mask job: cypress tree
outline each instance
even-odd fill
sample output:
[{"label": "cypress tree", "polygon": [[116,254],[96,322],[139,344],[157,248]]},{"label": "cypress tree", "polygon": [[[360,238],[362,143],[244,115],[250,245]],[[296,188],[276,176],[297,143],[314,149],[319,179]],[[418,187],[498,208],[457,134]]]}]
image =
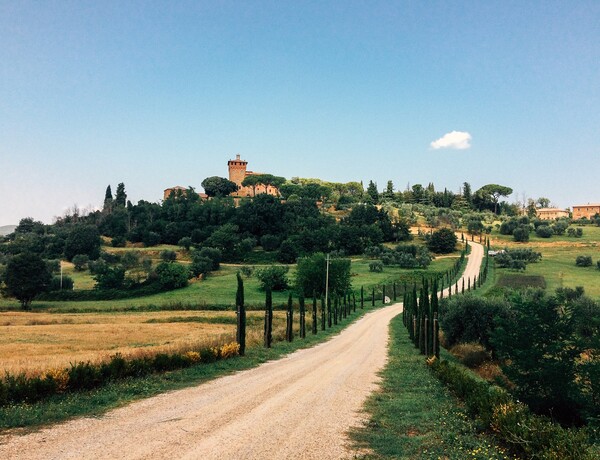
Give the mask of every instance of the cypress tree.
[{"label": "cypress tree", "polygon": [[323,297],[321,297],[321,330],[326,330],[326,311],[325,298]]},{"label": "cypress tree", "polygon": [[312,332],[313,334],[317,334],[317,303],[316,292],[313,291],[313,296],[312,317]]},{"label": "cypress tree", "polygon": [[385,283],[382,287],[382,304],[385,305],[386,303],[386,288]]},{"label": "cypress tree", "polygon": [[332,314],[331,301],[331,297],[328,297],[327,301],[328,323],[328,327],[331,328],[332,326]]},{"label": "cypress tree", "polygon": [[306,336],[306,321],[305,314],[306,316],[305,309],[305,301],[303,293],[300,293],[299,299],[300,317],[300,338],[304,339]]},{"label": "cypress tree", "polygon": [[334,300],[334,311],[333,324],[336,325],[338,324],[338,316],[339,300],[337,296],[336,296]]},{"label": "cypress tree", "polygon": [[394,280],[393,285],[393,301],[396,302],[397,298],[396,286],[396,282]]},{"label": "cypress tree", "polygon": [[364,288],[365,287],[361,286],[360,298],[360,302],[361,308],[362,310],[364,307]]},{"label": "cypress tree", "polygon": [[286,338],[288,342],[292,342],[293,338],[293,303],[292,294],[290,293],[288,297],[287,313],[286,318],[287,319],[286,326]]},{"label": "cypress tree", "polygon": [[272,295],[271,288],[267,286],[266,289],[265,314],[264,337],[264,345],[267,349],[271,347],[272,339],[272,320],[273,316],[272,301]]},{"label": "cypress tree", "polygon": [[464,295],[465,289],[465,285],[464,276],[462,279],[462,292]]},{"label": "cypress tree", "polygon": [[356,297],[354,292],[352,293],[353,301],[353,308],[355,314],[356,312]]},{"label": "cypress tree", "polygon": [[373,286],[372,291],[372,305],[374,308],[375,304],[375,289]]},{"label": "cypress tree", "polygon": [[243,357],[245,353],[246,341],[246,311],[244,303],[244,290],[243,281],[238,271],[237,276],[236,308],[237,310],[237,321],[236,340],[239,345],[239,354]]}]

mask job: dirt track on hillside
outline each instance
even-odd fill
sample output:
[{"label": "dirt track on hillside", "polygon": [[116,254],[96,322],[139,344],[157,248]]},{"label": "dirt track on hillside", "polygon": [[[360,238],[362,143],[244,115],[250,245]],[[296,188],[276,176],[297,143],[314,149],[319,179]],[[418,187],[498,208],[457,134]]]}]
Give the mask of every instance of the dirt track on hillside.
[{"label": "dirt track on hillside", "polygon": [[[110,412],[98,418],[82,418],[22,436],[10,435],[0,438],[0,459],[148,459],[163,458],[196,459],[328,459],[352,458],[353,450],[346,436],[347,429],[361,423],[361,410],[367,396],[376,389],[378,371],[382,369],[386,360],[389,321],[402,310],[401,304],[396,304],[366,315],[333,339],[309,349],[301,350],[281,359],[191,388],[167,393],[140,401]],[[464,275],[472,279],[479,271],[483,250],[482,245],[474,244]]]}]

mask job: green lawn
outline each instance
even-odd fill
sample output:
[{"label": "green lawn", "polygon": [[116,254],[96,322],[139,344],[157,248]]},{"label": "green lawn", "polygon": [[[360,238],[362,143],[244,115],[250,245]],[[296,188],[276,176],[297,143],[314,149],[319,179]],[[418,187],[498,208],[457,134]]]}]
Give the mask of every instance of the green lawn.
[{"label": "green lawn", "polygon": [[[233,307],[235,302],[236,276],[239,266],[222,264],[220,270],[212,273],[204,280],[192,281],[188,287],[144,297],[105,301],[71,301],[67,302],[33,301],[33,308],[49,311],[105,311],[131,309],[138,307],[146,307],[150,305],[180,309],[190,306],[200,307],[225,306]],[[352,259],[352,288],[358,291],[362,285],[367,289],[366,296],[370,296],[367,287],[395,281],[401,284],[405,281],[409,284],[435,272],[444,272],[453,265],[458,256],[441,257],[434,260],[427,270],[413,270],[394,267],[385,267],[382,273],[369,272],[369,259]],[[246,304],[250,306],[264,306],[265,293],[260,288],[257,278],[253,276],[249,278],[244,278]],[[68,273],[74,275],[76,287],[85,284],[91,288],[89,272],[79,273],[73,271]],[[274,306],[282,305],[287,302],[288,292],[273,292]],[[0,299],[0,308],[19,308],[19,303],[13,299]],[[290,266],[289,277],[293,279],[295,266]]]},{"label": "green lawn", "polygon": [[[512,236],[500,235],[495,231],[492,235],[492,246],[496,249],[507,247],[511,248],[526,247],[542,253],[542,260],[535,264],[529,264],[524,273],[528,275],[539,275],[545,278],[548,292],[553,292],[560,287],[570,287],[583,286],[588,296],[595,298],[600,298],[600,271],[595,263],[600,259],[600,227],[592,226],[586,226],[582,228],[584,233],[582,238],[570,238],[566,236],[556,236],[548,239],[536,237],[534,233],[531,234],[529,243],[514,243]],[[582,268],[575,265],[575,258],[580,255],[592,255],[593,267]],[[495,274],[496,278],[505,273],[515,273],[514,271],[503,269],[496,269]]]}]

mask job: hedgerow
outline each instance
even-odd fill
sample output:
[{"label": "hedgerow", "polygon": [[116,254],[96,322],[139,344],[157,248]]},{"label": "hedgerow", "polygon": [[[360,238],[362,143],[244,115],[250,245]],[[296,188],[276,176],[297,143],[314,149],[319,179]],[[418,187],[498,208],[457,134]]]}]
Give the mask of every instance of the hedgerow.
[{"label": "hedgerow", "polygon": [[198,363],[210,363],[222,359],[229,359],[239,354],[239,344],[232,342],[223,345],[182,352],[168,353],[159,353],[149,356],[126,358],[119,353],[112,356],[108,361],[99,363],[85,362],[72,363],[69,368],[48,370],[38,375],[14,374],[6,373],[0,381],[0,406],[18,403],[31,403],[42,400],[58,393],[88,390],[99,387],[113,381],[129,378],[144,376],[153,373],[166,372],[189,367]]}]

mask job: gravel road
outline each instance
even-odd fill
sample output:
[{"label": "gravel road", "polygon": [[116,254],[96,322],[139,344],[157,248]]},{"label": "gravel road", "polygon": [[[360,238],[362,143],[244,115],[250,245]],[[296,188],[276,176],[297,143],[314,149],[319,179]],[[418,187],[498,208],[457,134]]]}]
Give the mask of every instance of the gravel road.
[{"label": "gravel road", "polygon": [[[402,304],[395,304],[366,315],[332,339],[309,349],[301,350],[275,361],[194,387],[149,398],[112,411],[98,418],[80,418],[22,436],[11,434],[0,437],[0,459],[153,459],[161,458],[195,459],[331,459],[352,458],[354,452],[346,435],[348,429],[361,423],[364,416],[361,412],[365,400],[377,387],[377,374],[386,362],[389,320],[402,311]],[[472,250],[464,275],[472,278],[479,273],[483,250],[480,244],[472,244]]]}]

